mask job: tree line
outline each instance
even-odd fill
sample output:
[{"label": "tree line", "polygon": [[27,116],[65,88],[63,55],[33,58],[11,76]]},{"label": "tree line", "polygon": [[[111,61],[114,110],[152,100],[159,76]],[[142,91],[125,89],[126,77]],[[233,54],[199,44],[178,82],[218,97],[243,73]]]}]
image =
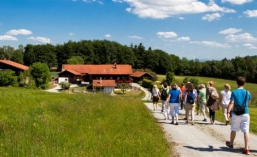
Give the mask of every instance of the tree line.
[{"label": "tree line", "polygon": [[10,60],[29,66],[37,62],[45,63],[49,68],[57,66],[60,71],[62,64],[111,64],[115,63],[120,64],[128,64],[132,65],[133,69],[145,69],[150,70],[158,74],[167,74],[168,72],[172,72],[176,75],[193,76],[202,76],[227,79],[234,79],[239,75],[247,78],[248,82],[257,83],[257,56],[250,56],[240,57],[238,56],[232,59],[212,60],[204,61],[200,62],[199,59],[194,59],[180,58],[174,54],[170,54],[162,50],[158,49],[147,48],[141,43],[137,45],[122,45],[114,41],[102,40],[82,40],[77,42],[73,41],[69,41],[63,44],[52,45],[52,44],[35,45],[27,44],[26,46],[20,45],[17,50],[10,46],[4,46],[0,47],[0,58]]}]

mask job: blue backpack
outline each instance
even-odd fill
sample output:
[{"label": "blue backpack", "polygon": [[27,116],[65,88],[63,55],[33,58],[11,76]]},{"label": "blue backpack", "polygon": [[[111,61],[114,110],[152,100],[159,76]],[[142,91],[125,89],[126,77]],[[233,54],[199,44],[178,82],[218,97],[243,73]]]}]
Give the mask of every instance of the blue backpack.
[{"label": "blue backpack", "polygon": [[194,104],[195,102],[195,96],[193,92],[189,92],[187,96],[188,103],[190,104]]}]

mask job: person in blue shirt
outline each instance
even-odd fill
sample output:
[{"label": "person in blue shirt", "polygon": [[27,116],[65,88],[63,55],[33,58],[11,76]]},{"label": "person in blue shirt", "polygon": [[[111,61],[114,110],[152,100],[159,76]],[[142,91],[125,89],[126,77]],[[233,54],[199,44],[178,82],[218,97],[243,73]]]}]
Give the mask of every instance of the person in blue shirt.
[{"label": "person in blue shirt", "polygon": [[[231,130],[230,137],[230,141],[226,141],[226,145],[230,148],[231,148],[235,147],[233,146],[234,140],[236,136],[236,132],[240,130],[244,133],[244,139],[245,147],[242,153],[245,154],[249,155],[250,154],[249,145],[249,132],[250,118],[248,106],[250,105],[251,101],[251,96],[250,92],[244,89],[244,85],[246,81],[245,77],[239,76],[236,81],[238,86],[238,88],[232,92],[229,105],[228,106],[228,111],[227,113],[228,119],[232,118],[231,124]],[[242,109],[243,112],[239,114],[235,112],[235,109],[239,107],[242,107],[243,111]]]},{"label": "person in blue shirt", "polygon": [[171,90],[169,90],[169,94],[167,99],[166,102],[167,104],[169,101],[170,109],[170,116],[172,117],[172,121],[171,124],[179,125],[178,124],[178,118],[179,112],[179,108],[181,93],[176,83],[173,83],[172,86]]}]

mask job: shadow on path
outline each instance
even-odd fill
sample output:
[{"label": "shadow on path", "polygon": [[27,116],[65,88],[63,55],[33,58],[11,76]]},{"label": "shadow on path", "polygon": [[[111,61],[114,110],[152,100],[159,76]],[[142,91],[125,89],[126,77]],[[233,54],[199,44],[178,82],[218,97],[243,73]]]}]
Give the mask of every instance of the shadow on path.
[{"label": "shadow on path", "polygon": [[215,148],[212,148],[214,147],[210,145],[207,147],[200,147],[184,146],[184,147],[195,150],[202,152],[210,152],[210,153],[215,151],[216,153],[216,151],[229,152],[238,154],[238,153],[242,154],[242,150],[244,149],[231,149],[227,147],[220,147],[219,149]]}]

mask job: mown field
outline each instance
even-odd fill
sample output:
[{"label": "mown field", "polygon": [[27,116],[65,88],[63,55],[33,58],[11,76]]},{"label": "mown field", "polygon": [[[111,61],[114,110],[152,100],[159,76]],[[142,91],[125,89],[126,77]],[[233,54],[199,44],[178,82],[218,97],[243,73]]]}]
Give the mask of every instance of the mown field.
[{"label": "mown field", "polygon": [[[195,78],[199,80],[199,84],[203,83],[206,85],[208,81],[214,81],[214,85],[217,89],[219,92],[224,89],[224,84],[228,83],[231,87],[231,90],[233,90],[237,88],[237,86],[236,81],[230,80],[219,79],[213,78],[204,77],[192,76],[176,76],[175,78],[175,82],[179,85],[182,83],[184,78],[188,77],[189,79],[191,78]],[[257,84],[250,83],[246,83],[244,88],[249,91],[251,92],[252,100],[249,111],[250,113],[251,118],[250,125],[250,131],[253,133],[257,134],[257,124],[256,126],[257,120]],[[220,107],[220,109],[216,114],[216,119],[220,121],[225,122],[225,121],[224,117],[222,113],[222,109]],[[162,80],[165,79],[165,75],[158,75],[158,80]]]},{"label": "mown field", "polygon": [[90,157],[105,156],[170,156],[171,150],[171,146],[166,140],[163,131],[141,100],[144,94],[140,91],[129,94],[112,96],[99,93],[95,94],[91,93],[82,94],[50,93],[43,91],[31,90],[16,88],[0,88],[1,101],[0,102],[0,157],[19,156],[68,157],[79,157],[86,156]]}]

